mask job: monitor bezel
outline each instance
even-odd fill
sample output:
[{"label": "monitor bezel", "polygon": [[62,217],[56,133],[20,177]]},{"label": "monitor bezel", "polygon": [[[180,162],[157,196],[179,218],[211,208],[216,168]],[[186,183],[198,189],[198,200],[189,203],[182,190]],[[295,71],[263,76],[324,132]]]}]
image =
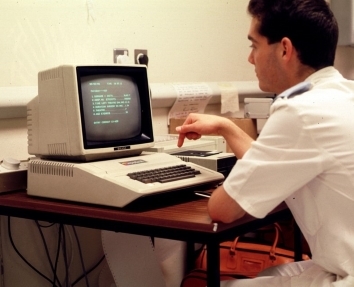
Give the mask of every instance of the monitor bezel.
[{"label": "monitor bezel", "polygon": [[[110,148],[119,149],[122,147],[129,150],[131,146],[142,144],[152,143],[154,142],[152,121],[150,92],[147,75],[147,68],[144,66],[129,66],[117,65],[115,66],[76,66],[76,73],[78,92],[80,111],[81,128],[82,138],[82,145],[85,150],[92,150],[104,148]],[[83,95],[81,87],[81,78],[87,76],[95,76],[98,75],[107,75],[128,76],[134,79],[138,89],[140,102],[141,124],[141,133],[137,136],[132,138],[122,139],[115,141],[107,141],[103,143],[91,144],[89,145],[86,138],[85,121],[85,113],[83,105]]]}]

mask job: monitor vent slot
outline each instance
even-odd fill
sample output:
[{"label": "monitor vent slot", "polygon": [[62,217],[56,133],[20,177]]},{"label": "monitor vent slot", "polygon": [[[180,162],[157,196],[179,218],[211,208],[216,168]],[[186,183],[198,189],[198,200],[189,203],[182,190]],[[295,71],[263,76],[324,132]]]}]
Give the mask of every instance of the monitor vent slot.
[{"label": "monitor vent slot", "polygon": [[29,168],[29,172],[35,174],[41,174],[58,176],[69,177],[73,177],[74,167],[74,165],[72,164],[56,162],[47,162],[37,161],[35,160],[30,162]]},{"label": "monitor vent slot", "polygon": [[49,144],[48,147],[48,153],[51,155],[67,155],[67,148],[65,143],[58,143],[54,144]]},{"label": "monitor vent slot", "polygon": [[53,79],[60,78],[62,77],[61,68],[59,67],[48,70],[40,72],[38,75],[40,81],[44,81]]},{"label": "monitor vent slot", "polygon": [[28,109],[27,107],[27,135],[28,145],[31,146],[32,146],[33,136],[33,118],[32,109]]}]

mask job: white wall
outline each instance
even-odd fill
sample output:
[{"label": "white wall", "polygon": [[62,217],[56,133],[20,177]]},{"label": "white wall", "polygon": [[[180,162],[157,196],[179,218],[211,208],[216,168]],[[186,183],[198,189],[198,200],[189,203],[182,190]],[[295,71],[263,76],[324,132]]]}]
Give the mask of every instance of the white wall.
[{"label": "white wall", "polygon": [[342,46],[337,48],[337,50],[335,62],[335,67],[339,69],[346,78],[354,80],[354,47],[344,46]]},{"label": "white wall", "polygon": [[113,0],[109,1],[99,0],[63,0],[59,1],[49,0],[2,0],[0,6],[0,49],[1,53],[0,62],[1,71],[0,86],[18,86],[35,85],[38,70],[64,63],[113,63],[113,48],[127,48],[132,56],[134,49],[147,49],[150,60],[150,81],[155,82],[180,81],[188,81],[255,80],[252,67],[247,63],[248,43],[246,35],[248,27],[248,16],[246,16],[246,0],[233,1],[221,0],[216,1],[210,0],[144,0]]}]

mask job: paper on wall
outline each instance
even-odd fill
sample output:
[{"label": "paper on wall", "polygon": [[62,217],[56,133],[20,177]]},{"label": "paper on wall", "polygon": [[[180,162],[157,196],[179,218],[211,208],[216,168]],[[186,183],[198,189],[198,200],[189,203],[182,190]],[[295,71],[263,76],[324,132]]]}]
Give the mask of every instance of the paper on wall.
[{"label": "paper on wall", "polygon": [[87,19],[89,23],[91,21],[89,20],[95,21],[96,18],[94,9],[93,0],[86,0],[87,11],[88,13],[88,17]]},{"label": "paper on wall", "polygon": [[220,90],[221,94],[221,114],[224,114],[228,112],[235,112],[239,111],[239,98],[238,91],[236,87],[233,83],[227,82],[229,83],[218,83],[218,86]]},{"label": "paper on wall", "polygon": [[168,124],[170,123],[170,119],[174,118],[178,119],[187,117],[189,113],[203,113],[212,95],[212,91],[208,84],[204,83],[193,83],[189,84],[174,84],[173,86],[177,93],[177,98],[168,115]]}]

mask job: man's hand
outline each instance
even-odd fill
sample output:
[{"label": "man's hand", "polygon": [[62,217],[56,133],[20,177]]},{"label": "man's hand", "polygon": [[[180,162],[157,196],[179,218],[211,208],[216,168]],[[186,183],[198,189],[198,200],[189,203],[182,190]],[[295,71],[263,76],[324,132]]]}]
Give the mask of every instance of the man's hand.
[{"label": "man's hand", "polygon": [[191,140],[195,140],[199,139],[203,135],[219,135],[223,137],[226,141],[233,152],[238,159],[241,159],[246,151],[250,148],[251,144],[254,140],[246,133],[236,125],[230,120],[224,117],[214,115],[200,114],[196,114],[192,113],[188,115],[188,116],[182,126],[176,127],[176,130],[179,134],[177,145],[179,148],[183,145],[185,138]]},{"label": "man's hand", "polygon": [[202,114],[196,114],[192,113],[188,115],[188,116],[182,126],[176,127],[176,131],[179,133],[179,137],[177,145],[180,147],[183,145],[185,138],[191,140],[195,140],[199,139],[203,135],[220,135],[220,130],[223,125],[223,123],[226,119],[218,116]]}]

